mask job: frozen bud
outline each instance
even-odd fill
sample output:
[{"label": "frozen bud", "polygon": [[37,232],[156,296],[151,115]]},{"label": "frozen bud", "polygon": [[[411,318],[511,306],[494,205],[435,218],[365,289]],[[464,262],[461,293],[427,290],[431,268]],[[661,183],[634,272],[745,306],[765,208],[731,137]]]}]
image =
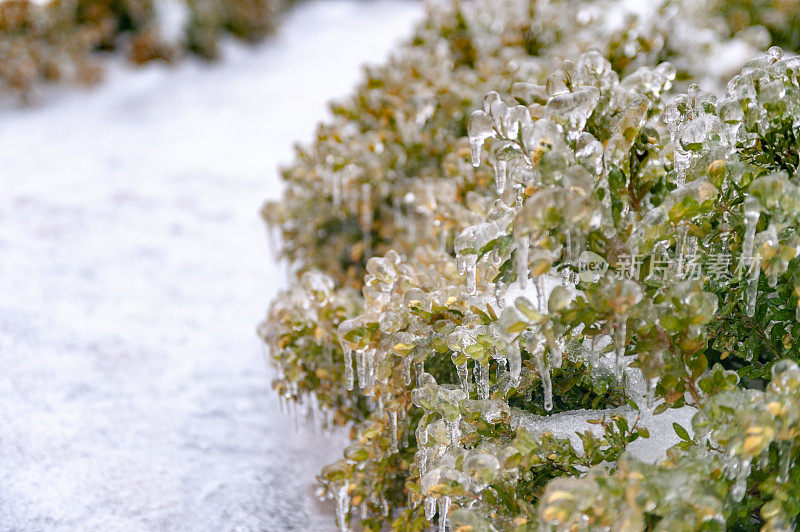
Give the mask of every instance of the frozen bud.
[{"label": "frozen bud", "polygon": [[448,336],[447,341],[448,347],[452,350],[459,353],[466,353],[468,348],[477,342],[477,335],[472,330],[459,326]]},{"label": "frozen bud", "polygon": [[482,491],[490,483],[494,480],[500,468],[500,464],[498,460],[494,455],[475,450],[470,452],[464,460],[463,467],[464,472],[470,479],[476,492]]},{"label": "frozen bud", "polygon": [[550,294],[548,305],[548,309],[550,313],[556,313],[567,307],[574,297],[573,292],[568,288],[560,285],[555,287],[554,287]]},{"label": "frozen bud", "polygon": [[800,391],[800,369],[796,363],[789,359],[781,359],[773,365],[771,372],[772,380],[769,385],[768,390],[773,393],[780,394],[787,394],[796,396]]},{"label": "frozen bud", "polygon": [[545,104],[548,99],[546,88],[543,86],[525,82],[516,82],[511,87],[511,95],[518,101],[526,105],[537,104]]},{"label": "frozen bud", "polygon": [[313,271],[308,271],[301,276],[300,283],[314,301],[321,305],[326,304],[329,299],[334,287],[334,282],[330,277],[319,272]]},{"label": "frozen bud", "polygon": [[596,175],[602,173],[602,160],[604,149],[603,145],[590,133],[584,132],[577,138],[575,155],[577,160]]},{"label": "frozen bud", "polygon": [[425,312],[431,312],[432,300],[430,295],[422,290],[414,287],[406,291],[404,295],[404,301],[405,307],[411,310],[416,309]]},{"label": "frozen bud", "polygon": [[766,56],[770,62],[775,62],[779,60],[782,59],[784,54],[783,49],[777,46],[773,46],[768,49]]},{"label": "frozen bud", "polygon": [[598,51],[590,51],[581,55],[578,61],[578,69],[583,71],[590,76],[599,80],[613,72],[610,62]]},{"label": "frozen bud", "polygon": [[668,62],[660,63],[656,68],[657,72],[658,72],[668,80],[672,81],[675,79],[677,71],[674,65]]},{"label": "frozen bud", "polygon": [[518,105],[510,108],[503,118],[503,127],[509,139],[516,139],[523,127],[529,127],[533,122],[529,110],[523,105]]},{"label": "frozen bud", "polygon": [[548,100],[547,109],[552,115],[560,117],[565,121],[568,128],[574,132],[575,141],[583,129],[589,117],[592,113],[597,105],[600,95],[599,90],[594,87],[580,88],[574,92],[561,94],[552,97]]},{"label": "frozen bud", "polygon": [[379,321],[379,326],[382,332],[389,334],[395,333],[405,327],[407,324],[404,313],[386,311],[381,313]]},{"label": "frozen bud", "polygon": [[373,257],[367,261],[366,270],[371,275],[380,282],[391,287],[397,281],[397,272],[394,264],[387,258]]},{"label": "frozen bud", "polygon": [[521,139],[522,143],[527,153],[532,156],[535,160],[539,160],[536,155],[541,148],[543,144],[554,145],[562,137],[557,125],[553,121],[546,119],[540,119],[531,126],[522,128]]},{"label": "frozen bud", "polygon": [[720,119],[727,124],[735,124],[742,121],[744,117],[744,115],[741,103],[736,98],[725,98],[717,102],[717,112]]},{"label": "frozen bud", "polygon": [[466,254],[477,254],[489,243],[499,237],[502,233],[496,223],[490,222],[466,227],[456,238],[454,242],[454,249],[457,254],[465,255]]}]

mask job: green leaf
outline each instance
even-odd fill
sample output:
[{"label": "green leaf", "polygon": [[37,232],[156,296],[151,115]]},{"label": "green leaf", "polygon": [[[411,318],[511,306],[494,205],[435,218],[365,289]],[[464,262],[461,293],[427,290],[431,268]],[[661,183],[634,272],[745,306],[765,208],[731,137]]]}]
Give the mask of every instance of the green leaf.
[{"label": "green leaf", "polygon": [[686,429],[676,422],[673,422],[673,427],[678,437],[687,442],[692,441]]}]

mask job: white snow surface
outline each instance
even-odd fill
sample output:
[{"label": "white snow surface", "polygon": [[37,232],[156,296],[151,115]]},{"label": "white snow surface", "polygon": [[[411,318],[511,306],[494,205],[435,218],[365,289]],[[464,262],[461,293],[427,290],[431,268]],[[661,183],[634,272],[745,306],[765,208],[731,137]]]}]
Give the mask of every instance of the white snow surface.
[{"label": "white snow surface", "polygon": [[258,210],[263,200],[280,196],[277,164],[291,160],[294,141],[309,142],[329,99],[346,95],[361,76],[360,64],[381,61],[423,12],[420,2],[323,0],[302,4],[290,13],[275,36],[256,48],[227,44],[224,61],[210,65],[189,61],[175,67],[151,66],[136,70],[113,63],[105,84],[89,91],[48,92],[39,108],[0,108],[0,509],[0,530],[333,530],[333,508],[314,497],[314,477],[321,466],[340,457],[344,438],[296,433],[292,420],[280,413],[255,329],[269,301],[284,282],[280,267],[271,260]]},{"label": "white snow surface", "polygon": [[629,445],[626,451],[639,460],[653,464],[663,461],[666,457],[666,450],[681,441],[675,431],[673,423],[678,423],[686,429],[691,437],[693,433],[691,420],[697,410],[689,405],[676,409],[670,409],[656,416],[644,411],[638,412],[626,406],[617,409],[599,410],[577,410],[557,413],[549,416],[539,416],[515,409],[512,414],[512,424],[515,428],[521,426],[536,436],[548,432],[559,438],[568,439],[578,454],[583,454],[583,444],[578,433],[591,432],[600,438],[603,434],[602,425],[590,423],[588,421],[601,419],[605,416],[608,422],[612,413],[617,413],[625,416],[630,427],[636,426],[649,428],[650,438],[640,438]]}]

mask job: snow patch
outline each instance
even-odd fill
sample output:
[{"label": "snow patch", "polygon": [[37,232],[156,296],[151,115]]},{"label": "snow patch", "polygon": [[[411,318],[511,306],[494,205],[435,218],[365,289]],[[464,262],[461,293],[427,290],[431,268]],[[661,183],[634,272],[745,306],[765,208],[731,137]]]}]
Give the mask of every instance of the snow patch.
[{"label": "snow patch", "polygon": [[298,435],[291,419],[280,414],[254,328],[282,282],[281,268],[270,259],[258,213],[262,200],[281,194],[276,166],[291,159],[293,142],[310,140],[316,123],[327,114],[327,99],[348,93],[359,78],[362,61],[381,61],[421,13],[420,3],[389,0],[370,2],[331,0],[305,3],[293,10],[275,36],[259,47],[225,44],[224,61],[211,65],[190,59],[173,68],[153,64],[137,70],[112,63],[105,83],[90,91],[64,89],[50,94],[37,109],[4,109],[0,130],[0,159],[3,163],[0,200],[0,435],[0,528],[32,530],[323,530],[334,528],[332,505],[320,505],[313,494],[314,478],[321,466],[340,457],[346,438]]}]

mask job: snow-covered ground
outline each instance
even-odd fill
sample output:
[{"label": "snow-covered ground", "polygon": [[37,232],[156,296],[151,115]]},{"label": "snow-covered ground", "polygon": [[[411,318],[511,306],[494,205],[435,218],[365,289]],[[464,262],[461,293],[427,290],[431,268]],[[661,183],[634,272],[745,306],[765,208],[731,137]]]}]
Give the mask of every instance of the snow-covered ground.
[{"label": "snow-covered ground", "polygon": [[48,94],[37,109],[0,109],[0,530],[325,530],[333,527],[332,509],[313,498],[314,476],[321,465],[340,456],[342,440],[296,433],[291,420],[279,413],[255,330],[268,302],[283,282],[279,267],[270,260],[258,211],[262,200],[280,195],[276,166],[291,159],[291,143],[311,140],[315,123],[326,115],[325,101],[348,93],[360,76],[360,63],[381,61],[422,11],[421,3],[397,0],[359,1],[321,0],[301,5],[288,16],[277,35],[257,48],[228,47],[223,62],[211,65],[188,62],[173,68],[151,66],[139,71],[113,65],[104,85],[87,92],[69,90]]}]

